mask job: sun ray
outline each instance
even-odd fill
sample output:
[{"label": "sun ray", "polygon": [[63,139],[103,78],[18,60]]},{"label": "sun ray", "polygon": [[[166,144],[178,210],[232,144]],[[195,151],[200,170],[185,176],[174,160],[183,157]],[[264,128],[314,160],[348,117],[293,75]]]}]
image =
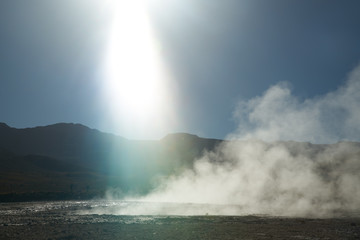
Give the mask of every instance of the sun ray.
[{"label": "sun ray", "polygon": [[159,47],[153,33],[150,22],[145,3],[140,0],[134,0],[130,1],[120,0],[112,3],[113,19],[110,32],[105,64],[105,71],[103,83],[105,91],[106,99],[111,117],[116,124],[122,124],[121,128],[128,126],[134,131],[149,132],[164,129],[165,125],[164,120],[169,119],[170,105],[171,101],[168,87],[169,80],[162,63],[159,52]]}]

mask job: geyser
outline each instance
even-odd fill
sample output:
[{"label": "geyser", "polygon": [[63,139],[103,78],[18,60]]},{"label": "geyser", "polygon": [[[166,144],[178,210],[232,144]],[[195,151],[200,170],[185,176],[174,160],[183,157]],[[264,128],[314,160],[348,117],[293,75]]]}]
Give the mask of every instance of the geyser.
[{"label": "geyser", "polygon": [[[345,85],[325,95],[301,101],[292,95],[290,90],[283,84],[273,86],[261,96],[240,103],[234,114],[239,120],[239,128],[229,136],[229,141],[224,142],[213,151],[204,153],[202,157],[196,160],[194,167],[185,171],[181,174],[167,178],[158,188],[148,195],[134,200],[139,201],[162,203],[183,203],[211,204],[238,207],[232,208],[218,208],[214,214],[238,215],[247,214],[267,214],[281,216],[329,217],[353,213],[360,210],[360,143],[348,141],[359,141],[360,131],[360,68],[356,68],[351,74]],[[184,205],[183,211],[191,215],[191,211]]]}]

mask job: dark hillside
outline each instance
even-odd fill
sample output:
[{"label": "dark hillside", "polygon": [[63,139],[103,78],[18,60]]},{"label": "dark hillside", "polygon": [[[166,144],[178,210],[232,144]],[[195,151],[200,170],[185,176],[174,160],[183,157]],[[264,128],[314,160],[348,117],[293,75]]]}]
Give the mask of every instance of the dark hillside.
[{"label": "dark hillside", "polygon": [[136,192],[143,193],[149,191],[160,177],[167,176],[181,171],[185,168],[190,168],[196,158],[200,157],[203,151],[213,149],[221,140],[200,138],[194,135],[184,133],[170,134],[158,141],[141,141],[129,140],[112,134],[104,133],[79,124],[63,123],[40,127],[20,129],[12,128],[1,122],[0,127],[0,162],[1,182],[0,193],[4,194],[15,193],[28,193],[53,192],[70,193],[79,192],[88,193],[92,190],[94,194],[100,195],[109,187],[118,188],[125,192]]}]

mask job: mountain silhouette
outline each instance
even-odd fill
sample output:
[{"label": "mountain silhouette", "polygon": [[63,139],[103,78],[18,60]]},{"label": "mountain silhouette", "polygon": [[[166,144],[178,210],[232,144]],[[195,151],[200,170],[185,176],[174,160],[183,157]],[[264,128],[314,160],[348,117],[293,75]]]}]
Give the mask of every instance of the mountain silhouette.
[{"label": "mountain silhouette", "polygon": [[34,199],[87,197],[100,196],[109,188],[116,188],[124,192],[139,193],[145,193],[151,190],[161,178],[178,173],[187,168],[191,168],[196,158],[200,157],[203,152],[214,149],[223,140],[201,138],[195,135],[184,133],[169,134],[160,140],[130,140],[113,134],[105,133],[92,129],[80,124],[66,123],[59,123],[47,126],[19,129],[11,127],[4,123],[0,123],[0,166],[1,180],[0,193],[5,200],[13,200],[19,198]]}]

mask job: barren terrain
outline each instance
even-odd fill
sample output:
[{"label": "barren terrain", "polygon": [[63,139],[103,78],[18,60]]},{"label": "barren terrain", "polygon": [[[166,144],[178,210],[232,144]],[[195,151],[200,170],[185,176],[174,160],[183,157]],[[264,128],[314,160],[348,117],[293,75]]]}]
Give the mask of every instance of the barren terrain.
[{"label": "barren terrain", "polygon": [[297,218],[258,216],[167,216],[135,215],[79,214],[92,208],[85,202],[38,202],[34,203],[0,203],[0,239],[308,239],[360,239],[360,218],[355,216],[342,217],[323,219]]}]

